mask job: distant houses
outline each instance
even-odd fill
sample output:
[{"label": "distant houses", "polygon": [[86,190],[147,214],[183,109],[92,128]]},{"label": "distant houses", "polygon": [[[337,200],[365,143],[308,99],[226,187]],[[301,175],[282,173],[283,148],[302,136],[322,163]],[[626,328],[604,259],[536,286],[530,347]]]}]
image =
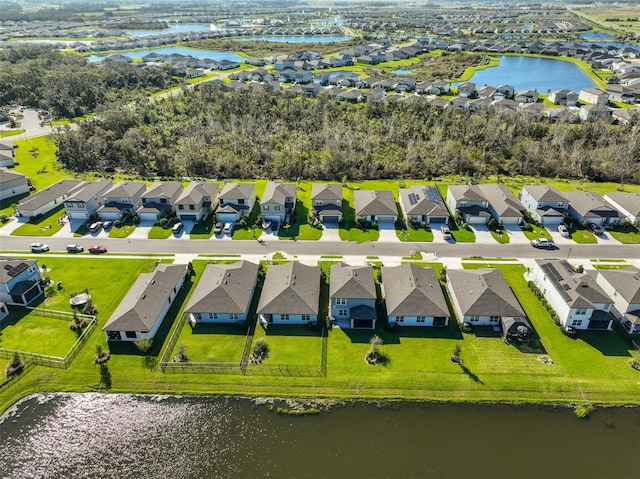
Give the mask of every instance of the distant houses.
[{"label": "distant houses", "polygon": [[8,170],[4,168],[0,168],[0,200],[3,200],[27,194],[30,190],[29,182],[26,176],[16,172]]}]

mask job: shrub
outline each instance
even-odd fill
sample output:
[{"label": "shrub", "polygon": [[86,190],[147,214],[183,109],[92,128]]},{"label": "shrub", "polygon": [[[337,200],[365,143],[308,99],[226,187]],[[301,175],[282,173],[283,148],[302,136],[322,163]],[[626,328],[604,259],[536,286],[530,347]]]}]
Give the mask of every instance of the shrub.
[{"label": "shrub", "polygon": [[633,369],[640,371],[640,360],[635,359],[631,361],[630,364]]},{"label": "shrub", "polygon": [[461,354],[461,346],[458,344],[456,344],[454,349],[450,358],[450,361],[456,364],[460,364],[462,363]]},{"label": "shrub", "polygon": [[269,348],[267,343],[264,338],[259,338],[255,343],[253,347],[251,357],[250,355],[249,362],[252,364],[261,364],[263,360],[267,359],[269,355]]},{"label": "shrub", "polygon": [[157,223],[157,225],[163,228],[167,228],[168,226],[169,221],[168,218],[161,218]]},{"label": "shrub", "polygon": [[93,359],[94,364],[97,365],[103,364],[107,362],[110,358],[110,354],[109,351],[106,351],[101,344],[97,344],[95,349],[96,353]]},{"label": "shrub", "polygon": [[178,346],[178,350],[177,354],[173,357],[173,362],[187,362],[189,361],[187,356],[185,352],[186,348],[186,346],[182,344],[181,344],[179,345]]},{"label": "shrub", "polygon": [[588,418],[590,414],[594,409],[595,408],[591,405],[587,404],[582,404],[584,405],[578,405],[575,407],[574,414],[579,418],[583,419]]},{"label": "shrub", "polygon": [[534,229],[532,225],[528,223],[525,223],[522,227],[521,229],[528,232],[533,232]]},{"label": "shrub", "polygon": [[6,370],[6,374],[8,378],[14,375],[18,374],[23,370],[25,366],[25,362],[21,358],[17,350],[13,355],[11,362],[7,365]]},{"label": "shrub", "polygon": [[121,228],[122,226],[122,221],[120,219],[116,219],[118,220],[115,220],[113,226],[116,228]]},{"label": "shrub", "polygon": [[368,364],[373,365],[377,364],[384,357],[380,350],[380,347],[383,343],[383,339],[378,336],[374,334],[369,341],[370,345],[370,349],[365,356],[365,360]]},{"label": "shrub", "polygon": [[153,346],[153,342],[150,338],[145,336],[135,341],[134,343],[137,348],[142,354],[146,354],[150,351]]}]

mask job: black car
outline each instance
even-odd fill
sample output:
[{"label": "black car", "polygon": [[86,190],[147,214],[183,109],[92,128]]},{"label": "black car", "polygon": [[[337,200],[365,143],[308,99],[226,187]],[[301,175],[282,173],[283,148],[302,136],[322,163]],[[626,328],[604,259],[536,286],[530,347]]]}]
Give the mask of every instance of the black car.
[{"label": "black car", "polygon": [[599,225],[592,223],[588,223],[587,226],[588,231],[589,231],[595,235],[599,236],[603,234],[603,230],[602,229]]}]

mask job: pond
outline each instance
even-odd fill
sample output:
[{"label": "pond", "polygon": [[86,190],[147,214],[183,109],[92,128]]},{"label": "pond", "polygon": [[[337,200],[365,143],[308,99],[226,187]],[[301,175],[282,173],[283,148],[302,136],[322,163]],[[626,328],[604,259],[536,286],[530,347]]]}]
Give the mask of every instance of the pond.
[{"label": "pond", "polygon": [[160,30],[126,30],[126,33],[132,36],[148,36],[152,35],[176,33],[210,31],[210,24],[198,23],[179,23],[177,24],[168,24],[168,28]]},{"label": "pond", "polygon": [[393,71],[394,74],[401,75],[409,75],[413,73],[413,70],[403,69],[397,69]]},{"label": "pond", "polygon": [[546,94],[549,90],[568,89],[578,92],[583,88],[595,86],[586,74],[576,65],[570,62],[555,59],[521,56],[499,56],[499,66],[477,71],[470,80],[478,87],[489,85],[496,87],[503,84],[512,85],[516,91],[529,90],[536,90],[540,93]]},{"label": "pond", "polygon": [[230,38],[231,40],[246,41],[260,41],[269,42],[292,43],[308,43],[315,42],[319,43],[338,42],[346,41],[351,39],[351,37],[342,35],[318,35],[314,36],[306,35],[271,35],[267,36],[254,36],[236,37]]},{"label": "pond", "polygon": [[[155,53],[165,55],[178,54],[191,56],[200,59],[208,58],[214,60],[221,60],[225,59],[230,61],[243,62],[245,59],[239,55],[233,52],[228,52],[212,51],[179,47],[164,47],[160,48],[119,52],[113,54],[122,55],[132,58],[141,58],[150,53]],[[87,57],[90,62],[100,61],[112,54],[109,54],[105,55],[91,55]]]},{"label": "pond", "polygon": [[296,416],[276,413],[274,406],[245,399],[214,397],[181,397],[93,394],[36,395],[11,408],[0,423],[4,445],[0,450],[0,471],[3,477],[26,479],[91,478],[112,479],[149,477],[193,479],[266,477],[281,478],[349,477],[384,478],[473,478],[516,477],[520,479],[549,477],[592,478],[636,478],[640,460],[636,449],[640,434],[640,409],[596,410],[589,419],[577,419],[569,408],[498,405],[403,403],[370,404],[357,402],[333,407],[316,415]]}]

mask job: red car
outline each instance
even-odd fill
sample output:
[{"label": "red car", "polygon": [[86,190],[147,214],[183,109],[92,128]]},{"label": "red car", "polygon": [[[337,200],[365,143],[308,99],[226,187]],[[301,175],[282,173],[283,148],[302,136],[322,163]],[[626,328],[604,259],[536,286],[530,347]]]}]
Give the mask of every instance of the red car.
[{"label": "red car", "polygon": [[90,253],[95,254],[106,253],[107,251],[106,247],[101,245],[95,245],[90,247],[89,246],[88,250]]}]

